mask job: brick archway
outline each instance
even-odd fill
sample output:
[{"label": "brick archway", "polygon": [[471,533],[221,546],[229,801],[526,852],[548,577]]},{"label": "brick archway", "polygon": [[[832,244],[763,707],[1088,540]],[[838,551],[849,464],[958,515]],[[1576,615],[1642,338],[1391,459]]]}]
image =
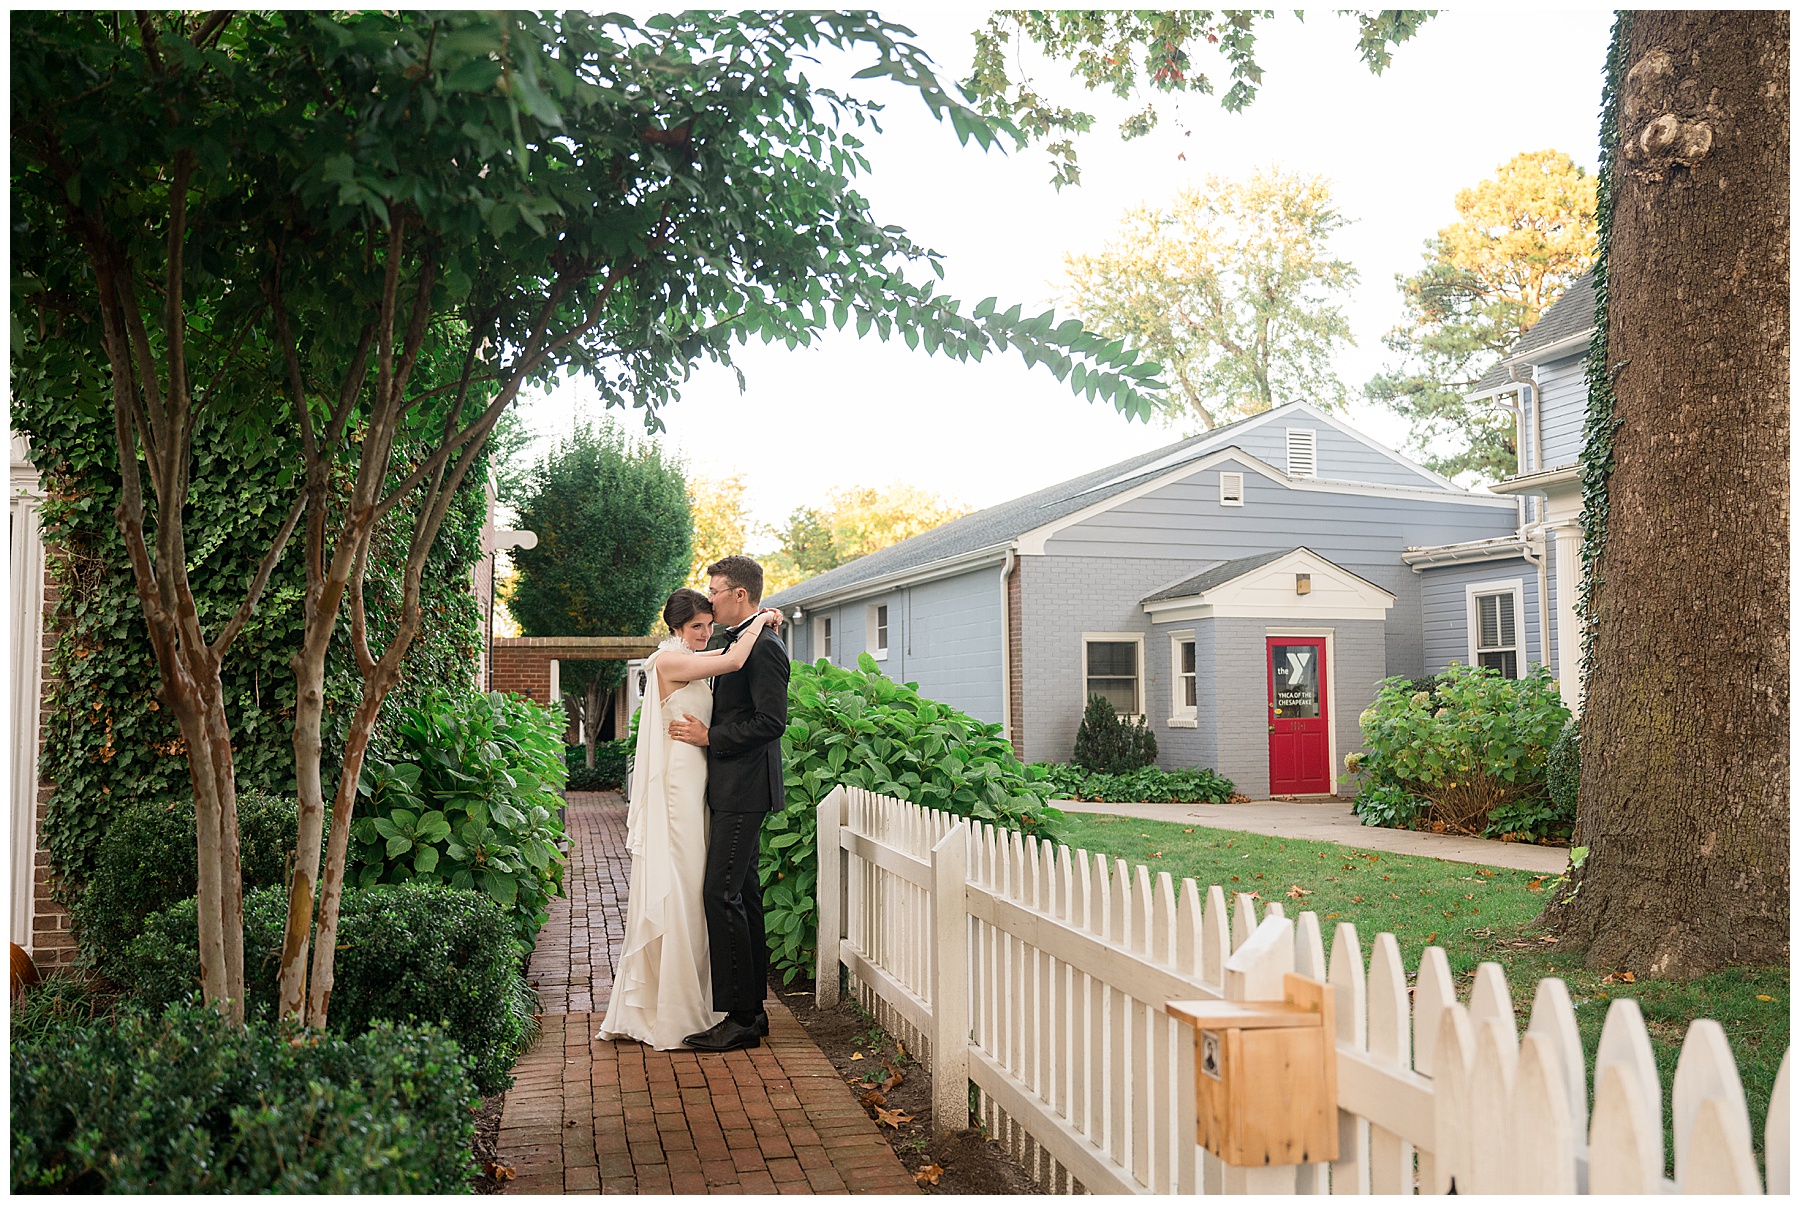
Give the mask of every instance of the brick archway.
[{"label": "brick archway", "polygon": [[625,661],[646,657],[656,650],[659,641],[651,637],[498,637],[493,640],[489,689],[527,696],[547,706],[552,702],[551,667],[553,662],[595,660]]}]

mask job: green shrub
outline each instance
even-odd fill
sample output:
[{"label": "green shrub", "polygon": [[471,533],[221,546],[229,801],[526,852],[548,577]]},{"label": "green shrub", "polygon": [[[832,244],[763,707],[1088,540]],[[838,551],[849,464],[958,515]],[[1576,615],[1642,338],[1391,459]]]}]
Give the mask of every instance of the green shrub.
[{"label": "green shrub", "polygon": [[[417,884],[348,891],[343,895],[328,1024],[334,1032],[353,1037],[384,1021],[436,1023],[459,1042],[477,1087],[488,1093],[507,1087],[509,1071],[535,1034],[534,1001],[522,977],[519,951],[496,902],[478,893],[435,885]],[[195,905],[191,899],[148,919],[144,932],[130,947],[133,992],[145,1006],[156,1010],[188,996],[199,982]],[[244,941],[248,1015],[266,1022],[273,1019],[286,906],[285,890],[277,888],[255,892],[245,898]]]},{"label": "green shrub", "polygon": [[1575,815],[1579,792],[1581,767],[1580,760],[1579,720],[1571,720],[1563,729],[1552,748],[1546,765],[1546,779],[1548,795],[1553,804],[1572,823]]},{"label": "green shrub", "polygon": [[[125,947],[142,931],[145,918],[197,894],[197,839],[192,797],[170,803],[140,802],[122,812],[98,843],[92,878],[73,910],[84,962],[112,979],[123,980]],[[248,790],[237,797],[243,890],[286,885],[286,856],[297,840],[297,802],[292,798]]]},{"label": "green shrub", "polygon": [[497,901],[508,914],[513,932],[529,947],[546,920],[549,900],[562,894],[561,824],[556,818],[567,773],[561,738],[565,722],[562,712],[519,697],[438,690],[419,707],[404,710],[395,729],[396,761],[368,760],[359,791],[368,802],[352,825],[351,859],[359,886],[421,881],[480,891]]},{"label": "green shrub", "polygon": [[1089,801],[1200,804],[1227,804],[1236,793],[1235,784],[1212,770],[1198,767],[1168,771],[1148,767],[1122,774],[1093,773],[1077,766],[1054,763],[1035,763],[1030,767],[1050,788],[1054,797]]},{"label": "green shrub", "polygon": [[[1376,699],[1360,718],[1366,751],[1346,757],[1346,768],[1363,779],[1355,811],[1367,823],[1405,823],[1411,820],[1440,823],[1450,830],[1481,833],[1489,827],[1491,815],[1524,819],[1527,813],[1510,810],[1545,799],[1545,769],[1551,749],[1569,717],[1546,667],[1536,665],[1524,679],[1507,679],[1494,671],[1451,663],[1431,690],[1414,689],[1416,683],[1400,677],[1382,681]],[[1402,796],[1413,800],[1410,815]]]},{"label": "green shrub", "polygon": [[110,1017],[68,1018],[25,1036],[15,1031],[11,1048],[12,1188],[13,1192],[130,1193],[434,1193],[467,1191],[471,1181],[474,1093],[454,1042],[436,1030],[378,1026],[350,1041],[328,1033],[297,1041],[262,1024],[233,1029],[210,1007],[181,1003],[158,1015],[129,1007]]},{"label": "green shrub", "polygon": [[1130,722],[1121,718],[1108,700],[1098,695],[1090,695],[1077,734],[1072,758],[1073,764],[1094,773],[1123,774],[1153,765],[1158,753],[1155,737],[1142,716]]},{"label": "green shrub", "polygon": [[627,739],[598,742],[595,749],[595,765],[590,769],[586,764],[586,747],[578,744],[566,746],[565,757],[568,773],[567,791],[617,790],[625,780],[628,759],[633,749],[634,742]]},{"label": "green shrub", "polygon": [[1047,804],[1047,787],[1020,764],[999,729],[918,694],[915,684],[898,684],[881,675],[874,659],[863,653],[855,671],[824,662],[792,665],[789,694],[789,724],[783,739],[786,807],[765,820],[760,872],[771,961],[789,983],[798,974],[811,972],[816,948],[817,804],[837,785],[856,787],[1014,829],[1053,837],[1063,816]]}]

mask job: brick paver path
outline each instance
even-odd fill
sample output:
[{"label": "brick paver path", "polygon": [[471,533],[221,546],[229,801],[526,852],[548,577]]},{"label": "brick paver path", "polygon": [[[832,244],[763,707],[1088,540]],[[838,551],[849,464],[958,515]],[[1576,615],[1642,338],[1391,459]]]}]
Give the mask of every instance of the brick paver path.
[{"label": "brick paver path", "polygon": [[622,942],[629,859],[625,851],[624,803],[614,794],[572,794],[564,818],[572,841],[566,880],[569,899],[556,901],[538,943],[531,977],[540,992],[542,1033],[518,1066],[502,1114],[498,1159],[516,1170],[510,1193],[916,1193],[911,1177],[835,1069],[785,1008],[770,999],[771,1035],[758,1050],[713,1054],[656,1051],[637,1043],[596,1041]]}]

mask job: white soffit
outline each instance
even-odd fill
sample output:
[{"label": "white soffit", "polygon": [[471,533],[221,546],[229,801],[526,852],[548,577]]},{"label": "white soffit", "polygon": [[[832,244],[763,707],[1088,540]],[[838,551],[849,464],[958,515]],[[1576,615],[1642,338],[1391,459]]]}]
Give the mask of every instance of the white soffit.
[{"label": "white soffit", "polygon": [[[1245,618],[1288,621],[1349,620],[1384,620],[1396,597],[1392,593],[1344,569],[1304,547],[1194,596],[1156,600],[1142,605],[1155,624],[1212,618]],[[1296,573],[1311,574],[1310,593],[1303,595],[1296,592]]]}]

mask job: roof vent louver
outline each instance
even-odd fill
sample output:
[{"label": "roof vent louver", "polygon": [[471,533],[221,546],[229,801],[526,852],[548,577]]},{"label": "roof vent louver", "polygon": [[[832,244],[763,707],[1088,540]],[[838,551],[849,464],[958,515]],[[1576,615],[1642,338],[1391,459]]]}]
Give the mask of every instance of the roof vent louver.
[{"label": "roof vent louver", "polygon": [[1317,459],[1316,430],[1311,428],[1287,428],[1287,473],[1293,477],[1315,478],[1317,474]]}]

